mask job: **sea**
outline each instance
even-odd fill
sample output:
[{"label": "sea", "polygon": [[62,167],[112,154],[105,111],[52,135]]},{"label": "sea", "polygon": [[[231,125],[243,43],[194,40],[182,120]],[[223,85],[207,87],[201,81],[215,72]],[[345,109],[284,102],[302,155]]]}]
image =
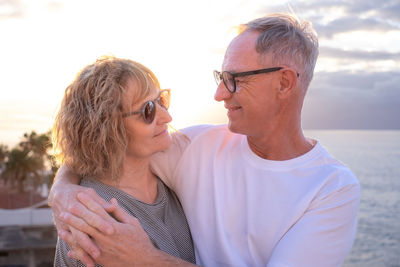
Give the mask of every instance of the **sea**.
[{"label": "sea", "polygon": [[306,136],[317,139],[334,157],[341,161],[351,169],[357,177],[361,185],[361,198],[358,216],[358,228],[354,245],[343,266],[344,267],[400,267],[400,130],[305,130]]},{"label": "sea", "polygon": [[348,267],[400,267],[400,130],[309,130],[305,132],[308,137],[312,137],[320,141],[323,146],[336,158],[349,167],[357,177],[361,185],[361,198],[358,216],[358,224],[357,233],[354,245],[343,266]]}]

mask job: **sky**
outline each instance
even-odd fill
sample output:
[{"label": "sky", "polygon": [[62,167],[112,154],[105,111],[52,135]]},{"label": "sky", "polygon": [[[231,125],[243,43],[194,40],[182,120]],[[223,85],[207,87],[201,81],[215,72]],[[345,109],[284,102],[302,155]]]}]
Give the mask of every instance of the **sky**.
[{"label": "sky", "polygon": [[310,20],[319,36],[320,53],[312,83],[307,94],[302,116],[304,129],[400,129],[400,0],[320,0],[316,1],[206,0],[198,1],[180,0],[114,1],[90,0],[0,0],[0,142],[11,146],[18,142],[25,131],[45,132],[51,128],[65,89],[80,69],[103,55],[112,55],[137,61],[152,69],[160,81],[162,88],[172,88],[172,100],[170,112],[173,117],[172,126],[179,128],[201,123],[227,123],[226,112],[222,103],[214,102],[213,97],[216,86],[212,73],[213,69],[220,69],[226,47],[236,33],[235,26],[272,12],[289,12],[301,19]]}]

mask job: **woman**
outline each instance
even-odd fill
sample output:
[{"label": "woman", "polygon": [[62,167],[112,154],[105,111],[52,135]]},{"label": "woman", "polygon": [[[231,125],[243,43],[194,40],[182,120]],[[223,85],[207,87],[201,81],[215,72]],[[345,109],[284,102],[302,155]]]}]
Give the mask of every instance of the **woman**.
[{"label": "woman", "polygon": [[[120,206],[128,213],[137,218],[155,246],[165,252],[190,262],[195,262],[192,240],[187,222],[179,202],[174,193],[164,185],[162,181],[151,172],[149,165],[150,156],[157,152],[164,150],[170,145],[171,141],[167,128],[171,118],[167,110],[169,103],[169,90],[161,90],[158,80],[148,68],[134,61],[110,57],[105,57],[84,68],[67,88],[53,128],[54,146],[61,162],[82,177],[81,185],[92,188],[103,198],[108,201],[116,197]],[[84,266],[81,262],[68,257],[69,246],[59,238],[55,260],[55,266]]]}]

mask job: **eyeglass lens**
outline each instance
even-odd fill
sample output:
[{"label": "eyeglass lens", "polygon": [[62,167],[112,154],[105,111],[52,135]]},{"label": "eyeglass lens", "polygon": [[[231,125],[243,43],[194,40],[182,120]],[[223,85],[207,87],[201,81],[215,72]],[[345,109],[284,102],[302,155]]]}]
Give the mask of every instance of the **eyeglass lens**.
[{"label": "eyeglass lens", "polygon": [[228,91],[233,92],[235,91],[235,81],[231,73],[227,72],[223,72],[222,75],[223,81],[228,90]]},{"label": "eyeglass lens", "polygon": [[235,88],[235,81],[231,73],[227,72],[222,72],[214,71],[214,77],[217,84],[217,85],[220,84],[220,83],[222,80],[225,86],[230,92],[234,92]]}]

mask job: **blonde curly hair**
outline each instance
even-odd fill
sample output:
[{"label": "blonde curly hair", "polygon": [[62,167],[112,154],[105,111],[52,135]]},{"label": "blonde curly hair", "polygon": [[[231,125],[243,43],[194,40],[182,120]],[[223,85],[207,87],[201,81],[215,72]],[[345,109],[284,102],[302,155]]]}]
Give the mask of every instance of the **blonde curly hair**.
[{"label": "blonde curly hair", "polygon": [[136,81],[140,90],[135,93],[131,103],[138,103],[160,87],[158,80],[151,70],[137,62],[131,60],[107,56],[101,58],[81,70],[71,84],[66,88],[60,109],[56,117],[52,132],[53,142],[58,161],[71,169],[78,175],[82,177],[88,176],[97,178],[118,180],[122,171],[122,165],[128,143],[128,136],[124,126],[122,114],[127,111],[125,95],[127,83],[131,78]]}]

